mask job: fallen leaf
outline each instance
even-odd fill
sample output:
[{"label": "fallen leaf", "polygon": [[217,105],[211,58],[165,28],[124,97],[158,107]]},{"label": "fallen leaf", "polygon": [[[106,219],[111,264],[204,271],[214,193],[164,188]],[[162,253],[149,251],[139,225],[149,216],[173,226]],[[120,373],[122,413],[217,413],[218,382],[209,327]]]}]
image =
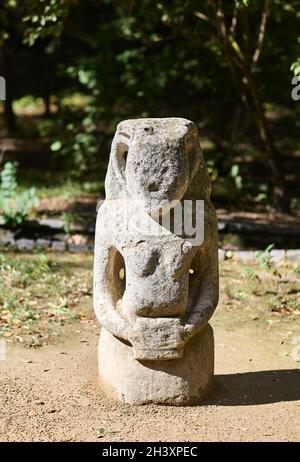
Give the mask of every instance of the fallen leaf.
[{"label": "fallen leaf", "polygon": [[12,332],[7,332],[9,331],[5,332],[2,334],[5,338],[11,337],[13,335]]}]

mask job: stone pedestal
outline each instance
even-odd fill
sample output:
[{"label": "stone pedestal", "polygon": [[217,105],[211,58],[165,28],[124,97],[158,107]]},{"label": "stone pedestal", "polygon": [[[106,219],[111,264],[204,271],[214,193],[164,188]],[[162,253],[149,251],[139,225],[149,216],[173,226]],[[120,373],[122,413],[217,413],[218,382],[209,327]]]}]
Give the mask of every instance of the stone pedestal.
[{"label": "stone pedestal", "polygon": [[161,361],[147,361],[134,359],[132,346],[115,337],[103,328],[100,336],[98,356],[99,360],[99,378],[101,386],[109,397],[125,403],[138,405],[150,403],[176,405],[193,405],[201,403],[211,385],[214,367],[214,340],[212,327],[208,324],[185,345],[184,355],[181,359]]}]

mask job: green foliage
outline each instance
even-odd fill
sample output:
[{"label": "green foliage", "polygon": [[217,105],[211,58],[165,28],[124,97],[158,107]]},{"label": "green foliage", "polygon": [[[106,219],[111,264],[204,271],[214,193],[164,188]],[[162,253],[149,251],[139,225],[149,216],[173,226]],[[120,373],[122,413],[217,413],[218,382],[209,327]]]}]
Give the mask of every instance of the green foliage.
[{"label": "green foliage", "polygon": [[294,74],[296,76],[300,76],[300,58],[298,58],[297,61],[294,62],[291,66],[291,70]]},{"label": "green foliage", "polygon": [[270,253],[274,246],[274,244],[270,244],[263,250],[255,252],[255,258],[261,268],[267,270],[267,269],[271,269],[272,265],[272,257]]},{"label": "green foliage", "polygon": [[24,35],[24,43],[33,46],[38,39],[50,36],[59,37],[62,31],[68,12],[70,1],[52,0],[47,1],[43,0],[38,1],[34,0],[25,0],[24,3],[25,11],[29,14],[25,14],[22,19],[26,26],[26,31]]},{"label": "green foliage", "polygon": [[75,222],[78,217],[77,215],[71,212],[66,212],[62,214],[63,223],[63,227],[64,231],[66,234],[70,234],[71,229]]},{"label": "green foliage", "polygon": [[231,167],[230,175],[233,179],[236,187],[239,191],[240,190],[242,189],[242,178],[240,174],[240,170],[239,165],[235,164]]},{"label": "green foliage", "polygon": [[0,176],[1,181],[0,188],[0,215],[3,219],[5,223],[15,226],[22,224],[31,210],[33,206],[38,205],[39,201],[36,192],[35,188],[32,187],[27,190],[20,193],[17,191],[18,186],[16,178],[17,174],[17,162],[6,162]]},{"label": "green foliage", "polygon": [[56,121],[55,132],[52,125],[46,135],[51,135],[53,139],[50,147],[51,151],[58,156],[73,177],[81,176],[87,171],[91,170],[92,164],[95,160],[95,156],[97,151],[96,128],[93,115],[95,111],[93,107],[88,106],[83,109],[79,107],[74,109],[71,114],[67,107],[62,109]]},{"label": "green foliage", "polygon": [[[298,110],[291,98],[291,71],[299,75],[299,25],[298,0],[274,0],[269,3],[270,9],[263,41],[259,44],[260,28],[266,2],[255,0],[240,0],[229,2],[189,0],[152,1],[86,0],[82,2],[74,0],[4,0],[0,7],[0,45],[8,56],[14,56],[14,90],[17,99],[32,93],[37,98],[45,100],[51,96],[55,102],[55,118],[37,122],[39,136],[48,141],[58,163],[77,177],[98,172],[101,162],[106,161],[112,135],[118,122],[124,118],[182,116],[195,121],[203,131],[212,137],[217,147],[209,155],[209,169],[214,181],[227,180],[228,191],[249,192],[254,202],[270,202],[270,184],[275,181],[267,164],[272,148],[264,146],[265,136],[261,136],[261,127],[257,127],[257,100],[253,99],[253,88],[264,116],[275,107],[286,114],[291,114],[287,122],[289,136],[299,139],[299,123]],[[258,183],[243,165],[247,152],[238,149],[239,144],[251,144],[258,153],[256,161],[265,168],[259,180],[268,186],[267,191],[260,191]],[[216,7],[222,10],[227,37],[222,39],[215,16]],[[277,148],[283,136],[273,120],[270,124],[275,138],[273,145]],[[245,68],[249,71],[253,86],[249,89]],[[281,154],[277,159],[283,159],[286,151],[283,147]],[[253,64],[253,57],[258,50],[259,58]]]},{"label": "green foliage", "polygon": [[41,253],[35,256],[33,260],[23,260],[19,261],[10,258],[6,255],[0,252],[0,273],[5,273],[5,271],[9,271],[13,274],[14,278],[14,284],[18,287],[23,288],[27,287],[31,285],[33,281],[37,282],[46,273],[51,273],[53,270],[53,264],[47,255]]},{"label": "green foliage", "polygon": [[[86,261],[89,266],[88,270],[79,261],[77,256],[73,256],[71,266],[69,259],[61,255],[54,259],[42,253],[30,254],[0,252],[0,336],[9,337],[27,346],[41,346],[53,340],[58,333],[57,329],[67,323],[80,317],[78,310],[74,309],[79,302],[86,300],[86,294],[91,294],[91,276],[90,267],[92,263],[88,255]],[[79,267],[75,274],[71,268],[73,264]]]},{"label": "green foliage", "polygon": [[249,268],[245,268],[245,273],[250,279],[260,281],[260,279],[257,273],[253,267],[247,267]]}]

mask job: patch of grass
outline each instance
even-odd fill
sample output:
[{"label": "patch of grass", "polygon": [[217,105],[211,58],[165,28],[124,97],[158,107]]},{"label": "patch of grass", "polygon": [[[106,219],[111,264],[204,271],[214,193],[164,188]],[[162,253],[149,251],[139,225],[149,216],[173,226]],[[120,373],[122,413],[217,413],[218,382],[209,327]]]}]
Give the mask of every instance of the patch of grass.
[{"label": "patch of grass", "polygon": [[[259,324],[266,325],[276,319],[276,322],[292,322],[296,321],[300,323],[300,286],[298,277],[300,266],[289,262],[281,262],[277,264],[272,263],[270,259],[263,258],[254,263],[242,263],[232,260],[228,260],[221,262],[220,269],[220,298],[219,309],[222,308],[222,323],[226,322],[231,326],[233,319],[235,326],[246,323],[252,320],[259,321]],[[227,317],[225,313],[230,311],[231,315]],[[218,310],[215,315],[218,317]]]},{"label": "patch of grass", "polygon": [[[73,262],[69,262],[69,257],[59,256],[50,256],[40,253],[31,255],[18,253],[0,253],[0,335],[14,340],[29,346],[41,346],[52,341],[57,327],[85,316],[79,311],[82,304],[87,298],[90,303],[92,287],[91,257],[85,257],[88,261],[88,267],[84,265],[73,266]],[[80,256],[72,256],[72,260],[77,260]]]},{"label": "patch of grass", "polygon": [[[54,342],[57,335],[63,330],[63,326],[79,320],[83,323],[95,322],[92,307],[92,255],[68,254],[47,254],[39,253],[33,254],[6,252],[0,254],[0,334],[12,342],[19,342],[27,346],[39,346]],[[286,262],[278,264],[270,263],[262,267],[260,262],[249,264],[230,259],[220,263],[220,301],[212,322],[230,330],[255,324],[255,328],[265,330],[275,323],[277,327],[283,326],[292,331],[300,322],[300,288],[299,283],[300,265]]]}]

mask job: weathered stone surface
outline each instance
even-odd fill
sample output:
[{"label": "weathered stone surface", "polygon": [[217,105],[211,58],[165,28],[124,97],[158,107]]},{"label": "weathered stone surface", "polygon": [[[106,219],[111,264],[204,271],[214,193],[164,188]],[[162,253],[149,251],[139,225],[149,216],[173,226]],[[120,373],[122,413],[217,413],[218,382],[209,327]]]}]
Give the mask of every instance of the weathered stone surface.
[{"label": "weathered stone surface", "polygon": [[52,244],[52,250],[56,252],[62,252],[66,250],[66,243],[63,241],[53,241]]},{"label": "weathered stone surface", "polygon": [[[94,282],[94,310],[103,328],[100,343],[100,375],[112,389],[119,388],[119,380],[108,371],[112,361],[106,361],[102,353],[109,343],[124,360],[122,371],[126,369],[126,361],[133,375],[132,380],[143,383],[143,387],[135,387],[129,398],[123,398],[127,402],[164,402],[165,398],[149,397],[147,390],[153,386],[148,381],[161,385],[168,403],[191,403],[200,398],[211,379],[213,367],[213,355],[207,346],[208,361],[191,359],[198,355],[207,323],[218,303],[218,245],[216,215],[210,200],[210,182],[200,147],[197,128],[192,122],[179,118],[127,120],[119,124],[113,141],[106,180],[106,199],[98,211],[95,241]],[[187,203],[193,203],[189,216],[197,223],[193,232],[178,227],[178,211],[182,205],[184,214],[189,211]],[[179,364],[187,370],[185,378],[173,393],[168,385]],[[151,374],[147,375],[139,366],[142,361],[153,365]],[[204,204],[204,213],[199,223],[197,204],[201,200]],[[194,394],[193,375],[199,381],[198,394]],[[202,229],[203,239],[195,239]],[[169,369],[168,378],[160,371]],[[201,358],[207,355],[204,346]],[[187,388],[184,381],[191,382],[191,386]]]},{"label": "weathered stone surface", "polygon": [[247,262],[253,262],[255,259],[255,252],[253,251],[235,251],[234,254],[234,259]]},{"label": "weathered stone surface", "polygon": [[3,229],[1,230],[0,231],[0,244],[3,245],[14,245],[15,241],[14,239],[14,235],[11,231]]},{"label": "weathered stone surface", "polygon": [[273,249],[272,251],[271,249],[270,256],[271,258],[274,263],[282,261],[285,259],[285,250],[279,249]]},{"label": "weathered stone surface", "polygon": [[88,238],[84,236],[76,234],[71,236],[70,236],[67,241],[68,250],[72,252],[85,252],[89,251]]},{"label": "weathered stone surface", "polygon": [[87,252],[89,251],[89,247],[88,244],[77,244],[71,243],[69,244],[68,245],[68,249],[69,251],[74,253],[79,252]]},{"label": "weathered stone surface", "polygon": [[287,250],[286,253],[286,259],[292,261],[300,262],[300,250]]},{"label": "weathered stone surface", "polygon": [[187,344],[183,358],[169,361],[136,360],[133,355],[131,346],[121,341],[102,328],[99,345],[99,376],[100,382],[105,392],[114,399],[131,404],[145,404],[149,403],[178,405],[191,404],[199,404],[205,397],[211,385],[214,367],[214,344],[213,331],[209,323],[202,331],[194,336]]},{"label": "weathered stone surface", "polygon": [[16,240],[16,245],[19,250],[25,250],[29,251],[33,250],[34,246],[34,240],[23,238],[25,239],[20,239]]},{"label": "weathered stone surface", "polygon": [[40,238],[36,240],[35,247],[43,249],[47,249],[51,247],[51,240],[47,239]]}]

